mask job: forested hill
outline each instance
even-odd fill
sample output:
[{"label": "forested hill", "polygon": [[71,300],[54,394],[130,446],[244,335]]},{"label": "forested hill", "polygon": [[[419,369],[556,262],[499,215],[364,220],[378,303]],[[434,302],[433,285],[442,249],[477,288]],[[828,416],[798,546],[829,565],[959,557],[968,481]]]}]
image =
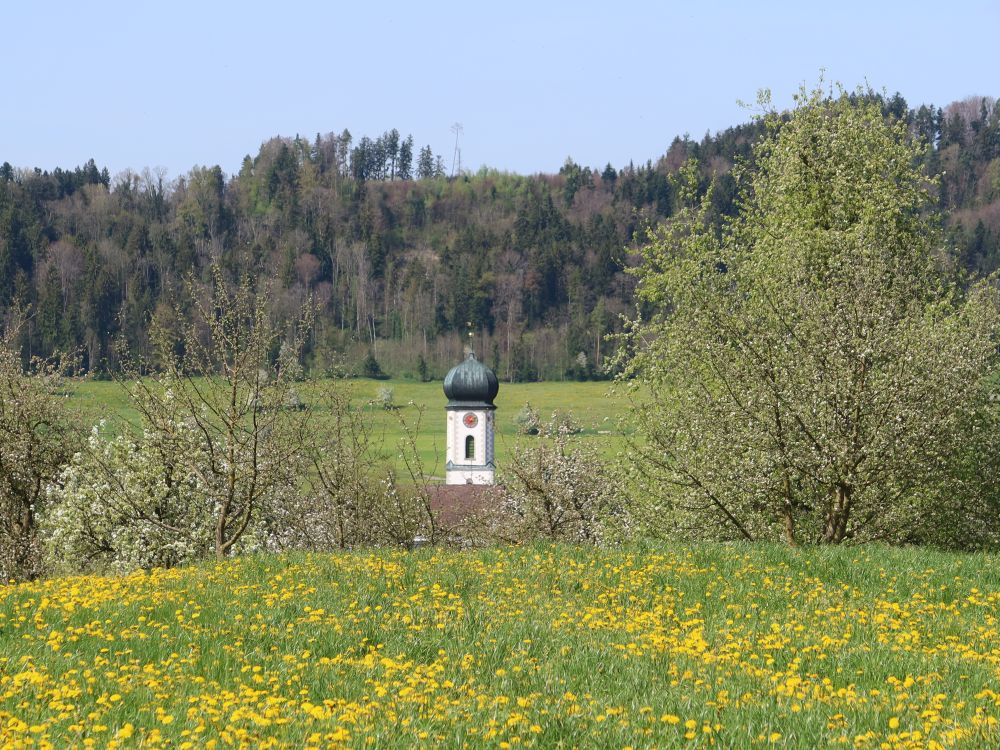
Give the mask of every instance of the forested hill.
[{"label": "forested hill", "polygon": [[[428,147],[414,155],[413,142],[394,131],[354,142],[349,133],[269,141],[229,179],[219,167],[197,168],[169,184],[157,172],[125,173],[112,178],[91,161],[79,169],[46,171],[0,167],[0,315],[18,307],[31,313],[20,334],[26,355],[79,349],[86,367],[97,374],[116,367],[114,340],[123,336],[135,352],[145,350],[149,317],[167,315],[174,290],[191,274],[202,280],[214,260],[235,277],[245,272],[271,280],[274,314],[291,317],[311,294],[319,309],[306,364],[322,370],[338,363],[357,373],[370,352],[388,373],[439,376],[458,358],[468,322],[477,333],[476,348],[506,379],[596,377],[610,349],[604,336],[619,327],[619,314],[632,308],[633,283],[624,270],[645,226],[670,215],[675,207],[675,174],[689,157],[698,160],[704,189],[714,182],[714,210],[719,217],[732,212],[735,184],[729,172],[736,158],[748,156],[761,126],[748,123],[702,139],[675,138],[664,155],[641,166],[590,168],[568,161],[557,175],[520,176],[487,170],[450,178]],[[888,117],[904,117],[927,144],[927,169],[944,173],[940,188],[951,240],[968,268],[981,275],[1000,267],[1000,107],[992,98],[970,98],[943,108],[910,109],[900,95],[882,101]]]}]

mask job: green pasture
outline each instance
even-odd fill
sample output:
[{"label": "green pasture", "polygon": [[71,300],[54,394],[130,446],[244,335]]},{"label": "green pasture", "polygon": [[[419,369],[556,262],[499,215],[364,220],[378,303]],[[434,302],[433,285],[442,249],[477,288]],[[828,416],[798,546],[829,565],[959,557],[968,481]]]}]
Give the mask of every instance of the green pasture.
[{"label": "green pasture", "polygon": [[[612,393],[615,384],[604,382],[545,382],[535,383],[501,384],[497,400],[497,428],[496,443],[497,459],[501,467],[517,442],[537,439],[519,434],[514,419],[527,402],[537,410],[544,424],[555,411],[570,413],[581,428],[579,440],[598,444],[604,456],[614,456],[624,444],[620,419],[627,411],[628,399],[620,393]],[[416,429],[416,449],[428,477],[444,477],[445,436],[444,431],[446,399],[439,381],[426,383],[399,379],[384,380],[352,379],[325,382],[321,385],[347,389],[356,408],[365,410],[372,420],[373,432],[389,459],[398,465],[399,444],[404,434],[403,423]],[[69,400],[72,408],[80,414],[85,424],[92,425],[103,419],[112,433],[126,425],[138,426],[139,418],[120,383],[104,381],[83,381],[70,391]],[[382,388],[392,389],[394,409],[385,409],[376,402]],[[320,407],[315,416],[317,429],[322,430],[326,417]],[[304,384],[300,392],[304,401],[310,407],[310,385]]]}]

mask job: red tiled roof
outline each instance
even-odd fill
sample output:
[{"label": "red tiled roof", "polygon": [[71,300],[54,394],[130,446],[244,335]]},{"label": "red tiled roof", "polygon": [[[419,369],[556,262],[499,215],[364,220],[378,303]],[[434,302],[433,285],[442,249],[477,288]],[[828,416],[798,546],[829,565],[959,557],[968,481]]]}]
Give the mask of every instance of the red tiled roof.
[{"label": "red tiled roof", "polygon": [[431,510],[436,513],[439,526],[445,529],[452,529],[459,526],[470,517],[488,508],[496,489],[493,485],[432,485],[427,487]]}]

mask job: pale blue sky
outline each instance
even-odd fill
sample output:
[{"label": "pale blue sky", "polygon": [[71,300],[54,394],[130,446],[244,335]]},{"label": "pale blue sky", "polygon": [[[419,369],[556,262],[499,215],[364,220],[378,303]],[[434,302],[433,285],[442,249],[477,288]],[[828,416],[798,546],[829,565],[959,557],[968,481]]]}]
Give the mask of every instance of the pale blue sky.
[{"label": "pale blue sky", "polygon": [[114,174],[126,168],[165,167],[171,179],[197,165],[219,164],[229,174],[269,136],[350,130],[356,139],[395,127],[451,160],[453,122],[463,123],[463,166],[473,169],[483,165],[524,173],[556,171],[568,155],[590,167],[644,161],[662,154],[674,136],[686,132],[698,137],[748,119],[736,100],[753,101],[758,88],[771,87],[777,104],[786,106],[801,82],[816,83],[819,71],[851,88],[867,80],[874,88],[902,92],[911,106],[928,101],[940,106],[972,94],[1000,96],[1000,2],[707,2],[399,2],[142,2],[0,0],[4,94],[0,111],[0,158],[20,167],[74,167],[91,157]]}]

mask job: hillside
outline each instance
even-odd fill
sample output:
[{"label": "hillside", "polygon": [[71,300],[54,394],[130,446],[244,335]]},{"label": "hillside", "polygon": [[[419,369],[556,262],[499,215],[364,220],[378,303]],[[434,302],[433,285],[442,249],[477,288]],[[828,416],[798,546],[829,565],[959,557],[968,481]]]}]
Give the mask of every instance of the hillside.
[{"label": "hillside", "polygon": [[[117,368],[114,340],[123,336],[135,353],[146,352],[148,317],[169,315],[167,303],[189,273],[202,280],[209,262],[218,261],[234,276],[245,273],[271,281],[275,314],[290,317],[310,296],[319,309],[305,364],[322,371],[339,364],[356,373],[369,351],[390,374],[440,376],[458,356],[468,323],[477,333],[477,349],[505,380],[599,377],[612,344],[604,338],[620,326],[619,314],[632,310],[633,278],[626,273],[632,247],[644,238],[644,228],[670,216],[676,208],[674,175],[687,158],[697,159],[705,191],[713,185],[716,220],[732,213],[736,186],[730,170],[737,159],[747,157],[760,127],[749,123],[698,140],[677,136],[663,155],[642,165],[587,167],[568,160],[557,175],[521,176],[484,170],[451,178],[426,146],[415,156],[412,142],[395,131],[356,141],[347,133],[270,140],[231,177],[216,167],[197,167],[171,183],[154,170],[112,176],[94,164],[51,172],[0,166],[0,313],[6,317],[14,306],[31,311],[21,341],[26,355],[80,349],[85,369],[99,374]],[[928,105],[911,110],[900,95],[882,100],[888,117],[904,118],[927,144],[926,168],[943,174],[939,189],[951,240],[968,270],[981,275],[1000,267],[1000,107],[990,98],[970,98],[941,109]]]}]

